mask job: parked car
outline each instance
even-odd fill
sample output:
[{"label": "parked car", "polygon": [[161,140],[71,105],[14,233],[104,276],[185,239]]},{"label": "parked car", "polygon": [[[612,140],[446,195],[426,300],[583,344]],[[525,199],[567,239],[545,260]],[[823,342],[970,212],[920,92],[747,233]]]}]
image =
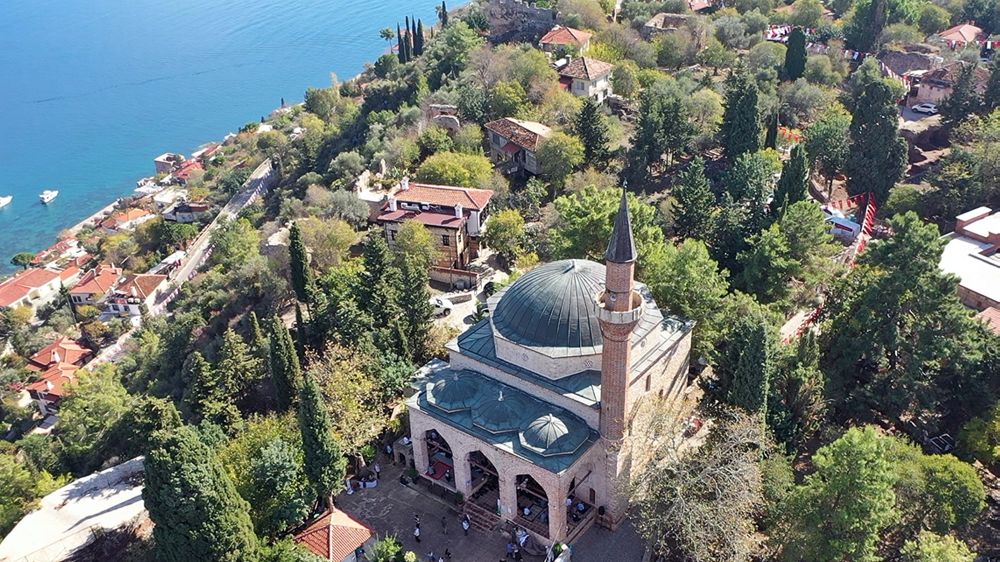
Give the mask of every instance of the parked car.
[{"label": "parked car", "polygon": [[934,115],[938,113],[938,108],[936,104],[932,103],[922,103],[912,107],[911,110],[917,113],[925,114],[930,115]]},{"label": "parked car", "polygon": [[453,308],[453,304],[449,301],[441,297],[432,297],[428,301],[433,311],[434,316],[440,317],[449,315]]}]

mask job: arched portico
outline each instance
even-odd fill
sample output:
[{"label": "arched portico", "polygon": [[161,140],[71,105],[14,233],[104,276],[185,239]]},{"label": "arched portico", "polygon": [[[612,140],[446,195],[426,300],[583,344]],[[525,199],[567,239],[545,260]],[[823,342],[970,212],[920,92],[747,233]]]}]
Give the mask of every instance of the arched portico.
[{"label": "arched portico", "polygon": [[449,489],[456,490],[456,476],[454,456],[450,444],[436,429],[429,429],[424,432],[423,437],[426,461],[425,466],[418,466],[418,469],[422,469],[425,477]]}]

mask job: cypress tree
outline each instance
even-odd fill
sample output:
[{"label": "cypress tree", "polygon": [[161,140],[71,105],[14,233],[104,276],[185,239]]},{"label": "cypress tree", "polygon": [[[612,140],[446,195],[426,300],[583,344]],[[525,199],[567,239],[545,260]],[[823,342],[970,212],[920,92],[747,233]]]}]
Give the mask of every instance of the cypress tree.
[{"label": "cypress tree", "polygon": [[304,358],[307,338],[307,326],[304,320],[301,307],[298,303],[295,303],[295,310],[296,332],[295,347],[297,352],[300,357]]},{"label": "cypress tree", "polygon": [[850,131],[852,145],[845,164],[848,192],[853,195],[872,191],[880,204],[887,200],[890,190],[903,176],[907,163],[907,144],[898,134],[898,110],[890,87],[881,80],[867,85],[859,97],[853,113]]},{"label": "cypress tree", "polygon": [[766,148],[777,149],[778,132],[779,126],[778,112],[774,112],[768,119],[768,127],[766,131],[764,146]]},{"label": "cypress tree", "polygon": [[400,293],[408,296],[400,302],[405,328],[405,343],[410,353],[408,357],[419,363],[428,358],[433,310],[429,302],[428,276],[427,269],[412,257],[404,257],[402,269]]},{"label": "cypress tree", "polygon": [[299,360],[289,332],[279,316],[275,315],[271,320],[269,349],[271,377],[276,391],[276,397],[279,411],[284,411],[288,409],[299,392],[302,384],[302,378]]},{"label": "cypress tree", "polygon": [[211,561],[216,562],[254,562],[260,560],[258,541],[249,516],[250,506],[239,495],[233,483],[208,446],[203,443],[193,429],[187,426],[168,431],[159,431],[154,434],[152,446],[145,460],[145,484],[142,494],[145,506],[155,524],[153,531],[158,559],[167,562]]},{"label": "cypress tree", "polygon": [[576,132],[584,146],[585,161],[591,164],[603,165],[608,157],[609,132],[605,118],[598,105],[592,98],[586,98],[577,116],[575,126]]},{"label": "cypress tree", "polygon": [[807,58],[806,45],[806,38],[804,33],[801,28],[795,27],[789,35],[787,43],[787,48],[784,63],[784,72],[787,79],[792,81],[796,80],[802,76],[804,72]]},{"label": "cypress tree", "polygon": [[261,364],[242,337],[230,327],[223,335],[222,341],[215,367],[223,391],[229,396],[242,396],[254,384],[261,378]]},{"label": "cypress tree", "polygon": [[255,312],[251,311],[248,316],[249,332],[249,339],[254,356],[261,362],[266,361],[268,356],[268,340],[261,327],[257,316]]},{"label": "cypress tree", "polygon": [[185,400],[190,411],[199,419],[204,415],[205,407],[209,402],[219,400],[222,396],[221,385],[211,365],[200,352],[196,351],[191,354],[187,369],[190,382]]},{"label": "cypress tree", "polygon": [[397,57],[401,65],[407,63],[405,56],[406,55],[405,50],[403,44],[404,43],[403,38],[399,24],[397,22],[397,30],[396,34],[397,40]]},{"label": "cypress tree", "polygon": [[313,280],[309,262],[309,258],[297,224],[293,221],[290,231],[289,243],[290,271],[292,287],[299,301],[309,303],[312,291]]},{"label": "cypress tree", "polygon": [[404,43],[406,46],[406,51],[407,53],[406,58],[407,62],[413,61],[413,35],[411,30],[409,17],[405,15],[405,22],[404,26],[407,31]]},{"label": "cypress tree", "polygon": [[306,376],[300,396],[298,417],[305,463],[305,472],[318,498],[332,508],[333,491],[340,487],[346,474],[346,459],[342,456],[339,446],[333,438],[329,419],[325,404],[317,384],[312,378]]},{"label": "cypress tree", "polygon": [[363,282],[359,288],[356,297],[360,306],[372,319],[376,326],[389,326],[398,313],[397,300],[397,289],[399,285],[399,272],[394,263],[394,257],[382,235],[374,234],[368,237],[364,245],[362,259],[365,271],[362,275]]},{"label": "cypress tree", "polygon": [[743,408],[752,413],[765,414],[771,370],[771,351],[764,318],[759,314],[752,314],[738,319],[728,339],[727,350],[724,361],[724,367],[730,382],[727,399],[732,404]]},{"label": "cypress tree", "polygon": [[771,205],[772,215],[777,216],[783,213],[786,207],[806,198],[808,191],[810,172],[809,163],[804,144],[800,143],[793,147],[790,159],[784,162],[781,176],[778,182]]},{"label": "cypress tree", "polygon": [[734,163],[741,154],[759,151],[761,147],[762,128],[759,105],[759,92],[756,82],[744,66],[740,66],[727,77],[726,84],[725,109],[719,135],[727,159]]},{"label": "cypress tree", "polygon": [[423,54],[424,44],[424,31],[422,23],[422,20],[418,20],[417,23],[415,39],[415,52],[418,56]]},{"label": "cypress tree", "polygon": [[442,1],[439,13],[439,17],[442,28],[443,27],[447,26],[448,22],[448,13],[445,1],[443,0]]},{"label": "cypress tree", "polygon": [[697,238],[703,240],[709,239],[712,224],[713,210],[716,201],[704,172],[704,160],[700,157],[695,157],[680,177],[673,190],[674,204],[674,220],[676,233],[685,238]]}]

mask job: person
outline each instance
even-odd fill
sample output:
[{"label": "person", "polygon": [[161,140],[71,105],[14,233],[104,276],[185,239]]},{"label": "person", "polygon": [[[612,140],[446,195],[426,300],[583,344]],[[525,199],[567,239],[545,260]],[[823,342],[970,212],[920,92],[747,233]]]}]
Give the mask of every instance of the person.
[{"label": "person", "polygon": [[363,546],[359,546],[355,551],[354,555],[356,560],[360,561],[361,557],[365,556],[365,552],[363,548]]},{"label": "person", "polygon": [[402,444],[404,445],[408,445],[411,443],[411,439],[407,436],[404,436],[402,439]]},{"label": "person", "polygon": [[432,475],[435,473],[434,466],[433,464],[429,464],[426,473],[428,475]]},{"label": "person", "polygon": [[419,527],[420,521],[420,517],[419,513],[415,513],[414,516],[415,525],[418,527]]},{"label": "person", "polygon": [[573,498],[571,497],[567,497],[565,501],[565,506],[568,508],[572,506],[573,504]]},{"label": "person", "polygon": [[450,553],[450,549],[448,549],[446,548],[444,555],[445,559],[449,561],[452,559],[452,554]]},{"label": "person", "polygon": [[506,546],[506,550],[507,558],[512,558],[515,550],[514,544],[512,542],[508,542]]},{"label": "person", "polygon": [[531,514],[531,510],[529,506],[525,506],[523,509],[523,514],[525,517],[529,517]]},{"label": "person", "polygon": [[380,476],[381,468],[378,462],[373,463],[373,470],[375,477],[376,480],[378,480]]},{"label": "person", "polygon": [[581,501],[582,502],[578,502],[576,507],[578,512],[583,513],[586,509],[586,508],[585,504]]},{"label": "person", "polygon": [[520,549],[515,548],[514,553],[514,560],[517,562],[521,562],[523,559],[523,557]]},{"label": "person", "polygon": [[447,523],[446,516],[442,515],[441,520],[442,533],[447,536]]},{"label": "person", "polygon": [[436,562],[436,557],[433,551],[431,551],[427,553],[427,558],[428,562]]},{"label": "person", "polygon": [[414,536],[416,542],[419,543],[421,542],[420,535],[420,530],[419,523],[415,526],[414,533],[413,532]]},{"label": "person", "polygon": [[385,449],[385,453],[388,459],[389,458],[394,464],[395,462],[393,455],[393,451],[392,444],[390,443],[386,445]]},{"label": "person", "polygon": [[468,515],[463,516],[462,525],[464,531],[464,535],[466,535],[467,537],[471,524]]}]

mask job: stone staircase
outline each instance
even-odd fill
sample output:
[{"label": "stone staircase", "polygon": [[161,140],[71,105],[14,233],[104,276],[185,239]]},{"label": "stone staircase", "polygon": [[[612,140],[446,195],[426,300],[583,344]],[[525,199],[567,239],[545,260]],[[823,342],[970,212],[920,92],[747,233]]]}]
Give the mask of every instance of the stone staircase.
[{"label": "stone staircase", "polygon": [[463,507],[464,513],[469,516],[471,527],[474,529],[485,532],[492,532],[500,524],[500,518],[492,511],[484,508],[472,502],[466,502]]}]

